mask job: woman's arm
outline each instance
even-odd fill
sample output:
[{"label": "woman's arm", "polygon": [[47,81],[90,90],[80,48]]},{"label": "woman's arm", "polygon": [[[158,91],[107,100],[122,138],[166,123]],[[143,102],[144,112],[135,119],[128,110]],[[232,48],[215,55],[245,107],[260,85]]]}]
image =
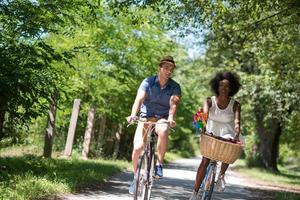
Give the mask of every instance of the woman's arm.
[{"label": "woman's arm", "polygon": [[235,101],[234,104],[233,108],[234,114],[234,129],[236,134],[235,139],[238,139],[240,134],[240,124],[241,110],[241,106],[239,102]]},{"label": "woman's arm", "polygon": [[203,112],[207,114],[208,116],[209,110],[212,105],[211,97],[208,97],[204,100],[203,105]]}]

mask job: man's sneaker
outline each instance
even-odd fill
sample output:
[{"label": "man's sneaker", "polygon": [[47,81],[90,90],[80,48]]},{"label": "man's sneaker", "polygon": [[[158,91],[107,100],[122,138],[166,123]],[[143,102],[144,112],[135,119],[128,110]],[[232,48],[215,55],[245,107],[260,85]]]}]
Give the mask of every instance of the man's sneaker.
[{"label": "man's sneaker", "polygon": [[155,168],[155,177],[158,178],[162,178],[163,176],[163,169],[162,165],[156,165]]},{"label": "man's sneaker", "polygon": [[224,192],[225,190],[225,185],[226,183],[224,177],[225,179],[224,175],[220,175],[218,178],[216,185],[216,190],[219,192]]},{"label": "man's sneaker", "polygon": [[198,192],[194,191],[193,191],[193,193],[189,200],[200,200],[200,194],[199,196],[200,192],[198,195]]},{"label": "man's sneaker", "polygon": [[131,183],[129,187],[129,194],[134,194],[135,193],[136,185],[136,180],[134,179]]}]

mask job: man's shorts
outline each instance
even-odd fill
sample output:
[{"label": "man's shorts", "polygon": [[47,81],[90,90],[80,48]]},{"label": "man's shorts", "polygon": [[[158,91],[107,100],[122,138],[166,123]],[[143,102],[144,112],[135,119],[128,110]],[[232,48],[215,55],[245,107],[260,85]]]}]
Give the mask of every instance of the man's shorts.
[{"label": "man's shorts", "polygon": [[[147,139],[146,131],[148,127],[148,125],[143,123],[148,121],[155,122],[167,122],[167,120],[163,118],[158,120],[157,118],[140,118],[141,121],[138,123],[135,133],[134,140],[134,147],[135,149],[140,147],[143,146],[144,143],[146,143]],[[155,130],[160,129],[164,129],[169,130],[169,127],[167,123],[162,123],[160,124],[156,124],[155,129]],[[140,122],[142,121],[144,121],[144,122]]]}]

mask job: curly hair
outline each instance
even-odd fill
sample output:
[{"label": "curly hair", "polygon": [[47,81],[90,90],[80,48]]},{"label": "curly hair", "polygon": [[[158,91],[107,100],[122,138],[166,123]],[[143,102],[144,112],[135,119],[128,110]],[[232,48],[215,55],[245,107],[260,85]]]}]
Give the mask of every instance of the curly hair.
[{"label": "curly hair", "polygon": [[216,74],[214,78],[210,80],[210,83],[209,83],[213,92],[217,95],[219,95],[219,85],[220,81],[224,80],[225,79],[229,81],[230,85],[230,89],[229,96],[234,96],[239,90],[241,86],[240,82],[239,77],[236,73],[230,72],[220,72]]}]

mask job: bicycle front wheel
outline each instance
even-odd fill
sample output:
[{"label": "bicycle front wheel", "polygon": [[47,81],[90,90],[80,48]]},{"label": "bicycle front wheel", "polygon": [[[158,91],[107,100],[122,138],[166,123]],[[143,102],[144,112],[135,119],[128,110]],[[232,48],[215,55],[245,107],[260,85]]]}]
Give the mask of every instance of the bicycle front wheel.
[{"label": "bicycle front wheel", "polygon": [[147,159],[147,176],[145,190],[145,196],[144,200],[150,200],[151,193],[152,189],[154,173],[155,157],[155,153],[154,149],[153,144],[150,144],[149,152],[146,161]]},{"label": "bicycle front wheel", "polygon": [[136,180],[136,185],[134,195],[134,200],[144,200],[147,193],[146,182],[147,176],[146,178],[147,160],[147,156],[144,152],[141,157],[139,159],[138,164],[138,168]]},{"label": "bicycle front wheel", "polygon": [[205,178],[204,180],[203,187],[203,192],[201,200],[211,200],[214,188],[215,182],[216,170],[216,166],[214,165],[210,165]]},{"label": "bicycle front wheel", "polygon": [[215,182],[215,175],[216,177],[215,168],[217,166],[212,166],[212,174],[209,181],[210,183],[209,190],[207,196],[205,200],[211,200],[214,188]]}]

